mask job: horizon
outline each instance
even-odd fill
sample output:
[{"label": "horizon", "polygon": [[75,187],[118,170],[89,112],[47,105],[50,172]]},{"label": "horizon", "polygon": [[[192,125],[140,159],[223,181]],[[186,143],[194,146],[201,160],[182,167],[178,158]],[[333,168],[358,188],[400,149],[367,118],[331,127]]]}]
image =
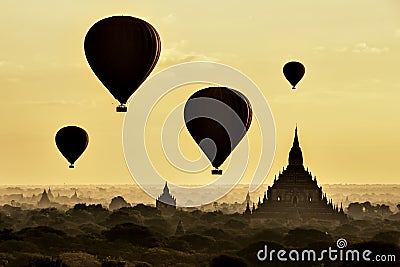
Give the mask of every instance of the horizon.
[{"label": "horizon", "polygon": [[[140,185],[134,184],[103,184],[105,183],[99,184],[69,184],[65,183],[67,184],[0,184],[0,187],[11,186],[36,186],[40,185],[53,186],[69,186],[80,185],[87,186],[94,185],[98,186],[99,185],[114,186],[118,185],[119,186],[125,186],[127,185],[136,186],[140,188]],[[325,184],[318,184],[322,186],[337,185],[389,185],[387,186],[394,185],[399,185],[400,187],[400,183],[364,183],[366,184],[358,183],[353,183],[349,184],[345,183],[338,183],[334,184],[327,183]],[[214,186],[230,186],[234,185],[241,186],[247,186],[250,184],[239,183],[237,184],[219,184]],[[202,185],[200,184],[182,184],[179,186],[187,186],[194,187]],[[159,186],[161,185],[155,184],[147,184],[146,185],[155,186]],[[258,187],[258,189],[256,191],[260,189]]]}]

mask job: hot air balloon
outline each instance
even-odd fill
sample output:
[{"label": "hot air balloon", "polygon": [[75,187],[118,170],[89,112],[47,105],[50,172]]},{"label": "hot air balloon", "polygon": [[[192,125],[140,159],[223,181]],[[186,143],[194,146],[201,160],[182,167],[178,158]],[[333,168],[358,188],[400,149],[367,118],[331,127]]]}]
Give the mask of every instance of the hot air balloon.
[{"label": "hot air balloon", "polygon": [[293,61],[286,63],[283,68],[283,72],[285,77],[290,83],[293,86],[292,89],[296,89],[295,87],[300,80],[301,80],[305,73],[305,68],[303,64],[299,62]]},{"label": "hot air balloon", "polygon": [[90,28],[85,37],[84,44],[85,55],[90,66],[97,77],[120,104],[117,108],[117,112],[127,112],[126,102],[129,98],[145,80],[154,68],[158,60],[161,49],[160,37],[154,27],[145,21],[138,18],[127,16],[113,16],[101,20],[97,22]]},{"label": "hot air balloon", "polygon": [[67,126],[60,129],[57,133],[55,137],[56,146],[64,157],[65,157],[70,164],[69,168],[74,168],[74,163],[81,155],[85,150],[88,144],[88,136],[87,132],[83,129],[79,127],[75,126]]},{"label": "hot air balloon", "polygon": [[208,87],[194,93],[187,101],[184,108],[184,118],[186,126],[190,134],[205,154],[212,164],[215,169],[212,170],[212,174],[222,174],[222,170],[218,169],[243,138],[250,126],[252,118],[252,109],[249,101],[241,92],[225,87]]}]

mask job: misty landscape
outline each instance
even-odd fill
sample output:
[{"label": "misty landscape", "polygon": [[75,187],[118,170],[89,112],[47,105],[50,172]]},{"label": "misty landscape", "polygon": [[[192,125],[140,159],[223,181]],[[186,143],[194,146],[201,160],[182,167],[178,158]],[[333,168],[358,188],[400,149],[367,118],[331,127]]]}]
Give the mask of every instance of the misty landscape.
[{"label": "misty landscape", "polygon": [[[140,204],[155,205],[155,200],[144,192],[140,187],[134,184],[128,185],[54,185],[50,186],[46,185],[36,185],[0,186],[0,205],[9,205],[26,209],[33,209],[38,208],[38,203],[44,190],[50,189],[51,193],[50,206],[65,211],[72,207],[77,203],[96,204],[100,204],[104,207],[108,208],[112,199],[117,196],[122,196],[126,201],[132,205]],[[398,211],[396,206],[400,201],[400,185],[392,184],[374,184],[359,185],[357,184],[327,184],[322,186],[328,197],[335,203],[343,203],[344,208],[353,202],[369,202],[373,204],[381,204],[388,205],[392,212]],[[248,191],[248,185],[239,184],[232,189],[229,193],[217,201],[219,204],[219,209],[225,213],[243,212],[245,207],[241,205],[245,202],[246,195]],[[254,192],[250,194],[252,200],[256,200],[264,194],[265,186],[262,186]],[[204,211],[215,211],[213,202],[198,208]],[[192,200],[201,202],[203,196],[200,194],[195,194],[190,196]],[[223,191],[231,186],[227,185],[225,186],[214,186],[216,191]],[[174,195],[179,195],[180,188],[175,186],[171,193]],[[162,188],[159,186],[153,186],[154,192],[162,193]],[[180,203],[177,198],[177,205],[186,206],[191,203]],[[240,204],[236,209],[237,204]]]},{"label": "misty landscape", "polygon": [[237,267],[280,266],[305,267],[400,266],[400,183],[398,178],[399,124],[395,114],[399,114],[400,24],[399,2],[393,1],[335,1],[327,4],[321,1],[204,1],[200,3],[188,1],[63,1],[1,1],[0,84],[0,267]]},{"label": "misty landscape", "polygon": [[[338,262],[318,262],[313,265],[309,263],[285,263],[273,262],[265,263],[257,261],[256,254],[267,242],[269,247],[276,249],[285,248],[309,248],[320,249],[335,245],[336,239],[345,238],[350,248],[367,248],[376,253],[384,253],[399,256],[400,232],[400,185],[324,185],[327,196],[337,203],[342,202],[349,221],[343,222],[312,219],[307,221],[290,221],[279,218],[266,218],[261,221],[245,215],[247,190],[249,186],[239,185],[230,193],[218,201],[195,208],[180,208],[178,198],[176,210],[166,212],[154,206],[156,201],[149,197],[136,185],[77,185],[44,187],[38,186],[4,186],[0,188],[2,206],[0,210],[0,266],[264,266],[358,266],[354,261],[349,265]],[[44,189],[50,202],[43,203],[42,198]],[[251,203],[264,193],[250,195]],[[386,266],[397,266],[396,263],[386,263]],[[360,266],[370,266],[364,263]]]}]

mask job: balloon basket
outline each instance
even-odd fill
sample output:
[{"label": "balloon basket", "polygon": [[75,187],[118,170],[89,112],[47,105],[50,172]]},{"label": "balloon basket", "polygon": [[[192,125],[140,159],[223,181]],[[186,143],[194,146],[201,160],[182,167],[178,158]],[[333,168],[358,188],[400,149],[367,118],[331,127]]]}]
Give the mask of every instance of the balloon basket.
[{"label": "balloon basket", "polygon": [[69,164],[69,168],[72,168],[70,169],[74,168],[74,166],[72,163],[70,166]]},{"label": "balloon basket", "polygon": [[222,170],[217,169],[213,169],[215,170],[212,170],[211,174],[212,172],[212,175],[222,175]]},{"label": "balloon basket", "polygon": [[120,105],[122,106],[117,106],[116,109],[117,112],[127,112],[127,108],[128,107],[124,106]]}]

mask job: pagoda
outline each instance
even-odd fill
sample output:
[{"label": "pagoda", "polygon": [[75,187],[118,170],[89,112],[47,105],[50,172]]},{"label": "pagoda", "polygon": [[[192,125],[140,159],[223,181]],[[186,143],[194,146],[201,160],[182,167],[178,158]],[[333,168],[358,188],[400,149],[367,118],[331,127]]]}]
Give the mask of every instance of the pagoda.
[{"label": "pagoda", "polygon": [[256,218],[273,219],[282,219],[300,222],[312,219],[325,220],[337,220],[342,221],[348,219],[343,210],[342,205],[338,206],[333,204],[332,200],[328,200],[322,189],[318,184],[315,176],[313,177],[312,173],[305,168],[303,164],[303,155],[299,143],[296,126],[293,144],[289,153],[288,166],[281,171],[277,178],[276,175],[272,186],[268,186],[267,190],[264,194],[263,199],[259,198],[257,207],[252,211],[252,217]]},{"label": "pagoda", "polygon": [[44,188],[44,190],[38,203],[38,207],[41,208],[48,208],[50,205],[50,201],[47,194],[46,190]]},{"label": "pagoda", "polygon": [[170,194],[168,186],[166,181],[163,191],[163,192],[156,200],[156,207],[163,212],[168,213],[175,212],[176,208],[176,199]]}]

